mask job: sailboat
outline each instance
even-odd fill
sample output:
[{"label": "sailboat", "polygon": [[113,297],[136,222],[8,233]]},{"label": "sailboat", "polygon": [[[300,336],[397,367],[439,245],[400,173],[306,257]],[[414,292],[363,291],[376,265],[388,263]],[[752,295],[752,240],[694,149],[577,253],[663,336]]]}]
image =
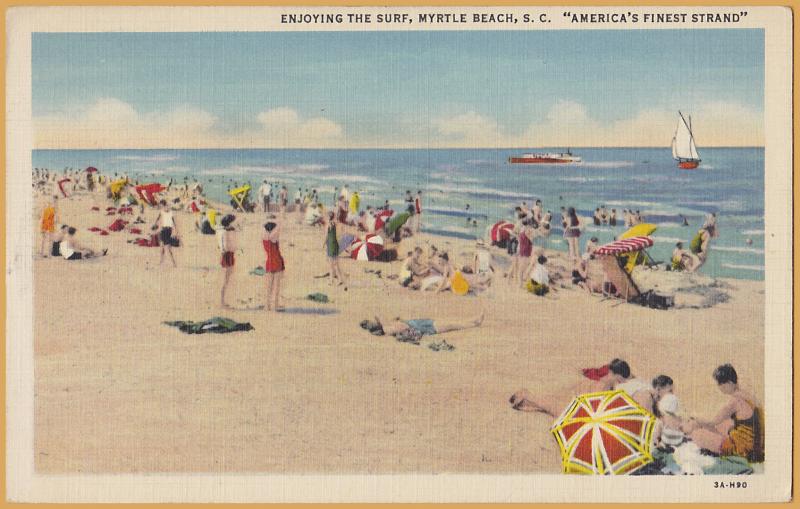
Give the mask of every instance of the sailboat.
[{"label": "sailboat", "polygon": [[672,154],[674,159],[678,161],[678,166],[680,169],[691,170],[696,169],[701,161],[696,146],[691,127],[691,117],[685,118],[679,110],[679,119],[675,134],[672,140]]}]

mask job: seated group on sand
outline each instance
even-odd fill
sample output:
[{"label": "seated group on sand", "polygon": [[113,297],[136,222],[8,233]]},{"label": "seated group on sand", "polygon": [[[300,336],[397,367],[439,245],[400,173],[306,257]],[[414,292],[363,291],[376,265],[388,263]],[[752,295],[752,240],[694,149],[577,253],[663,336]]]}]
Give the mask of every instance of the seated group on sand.
[{"label": "seated group on sand", "polygon": [[764,418],[762,410],[751,394],[741,388],[735,368],[729,364],[720,365],[714,370],[712,377],[722,395],[720,408],[712,419],[708,420],[686,415],[682,410],[675,389],[673,379],[666,375],[658,375],[649,383],[633,375],[628,363],[620,359],[614,359],[608,364],[599,368],[584,369],[581,379],[576,384],[561,391],[550,393],[535,394],[525,389],[514,392],[509,401],[515,410],[530,412],[541,412],[557,418],[575,396],[582,394],[610,390],[622,390],[647,411],[657,418],[653,441],[654,445],[664,450],[670,451],[690,442],[710,455],[743,457],[752,463],[764,462]]},{"label": "seated group on sand", "polygon": [[479,239],[476,243],[476,249],[470,264],[458,266],[451,260],[448,252],[438,250],[436,246],[431,245],[427,253],[419,246],[408,252],[399,272],[399,281],[401,285],[413,290],[441,292],[451,289],[454,293],[462,295],[471,292],[479,292],[485,290],[491,285],[494,270],[491,254],[486,247],[484,241]]}]

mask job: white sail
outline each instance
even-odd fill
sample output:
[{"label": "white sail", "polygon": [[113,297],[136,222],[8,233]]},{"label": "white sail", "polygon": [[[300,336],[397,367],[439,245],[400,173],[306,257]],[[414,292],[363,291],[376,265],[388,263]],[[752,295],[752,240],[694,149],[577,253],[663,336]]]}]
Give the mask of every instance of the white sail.
[{"label": "white sail", "polygon": [[699,155],[689,126],[684,119],[683,116],[680,116],[673,141],[672,151],[674,159],[692,159],[699,160]]}]

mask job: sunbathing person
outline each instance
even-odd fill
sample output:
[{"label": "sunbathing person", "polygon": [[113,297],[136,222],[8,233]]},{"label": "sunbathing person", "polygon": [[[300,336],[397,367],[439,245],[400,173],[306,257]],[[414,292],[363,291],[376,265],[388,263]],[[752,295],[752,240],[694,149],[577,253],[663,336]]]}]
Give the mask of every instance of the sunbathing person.
[{"label": "sunbathing person", "polygon": [[683,242],[677,242],[675,248],[672,253],[670,270],[677,271],[685,270],[691,272],[696,271],[695,267],[699,267],[702,263],[698,256],[690,251],[683,249]]},{"label": "sunbathing person", "polygon": [[52,243],[51,246],[51,256],[56,257],[61,255],[60,245],[63,241],[67,234],[69,229],[69,225],[61,225],[61,227],[55,232],[51,238]]},{"label": "sunbathing person", "polygon": [[537,257],[531,257],[531,263],[526,271],[527,281],[525,287],[528,291],[538,296],[546,296],[551,290],[555,291],[555,287],[551,286],[549,273],[546,266],[547,258],[542,254]]},{"label": "sunbathing person", "polygon": [[419,319],[403,320],[398,317],[391,320],[382,320],[375,316],[373,321],[365,320],[360,323],[361,327],[376,336],[390,335],[405,341],[418,342],[422,336],[439,334],[481,326],[484,319],[484,313],[481,313],[477,318],[459,321],[449,321],[426,319]]},{"label": "sunbathing person", "polygon": [[[734,455],[747,458],[751,462],[762,462],[764,458],[764,442],[763,415],[752,395],[742,390],[738,384],[738,376],[733,366],[728,363],[716,368],[713,375],[720,391],[729,398],[723,407],[712,420],[707,421],[694,418],[689,421],[688,429],[691,439],[700,447],[724,456]],[[731,421],[734,425],[724,434],[719,428]]]},{"label": "sunbathing person", "polygon": [[406,286],[412,289],[419,289],[421,286],[424,279],[430,275],[430,267],[422,260],[423,250],[418,245],[414,250],[409,263],[407,264],[410,271],[411,280]]},{"label": "sunbathing person", "polygon": [[468,281],[472,287],[476,283],[485,286],[490,286],[494,270],[492,266],[492,255],[486,247],[485,242],[481,239],[476,240],[476,250],[471,268],[473,282]]},{"label": "sunbathing person", "polygon": [[106,248],[100,253],[85,247],[80,244],[75,237],[77,230],[73,227],[68,227],[66,235],[60,244],[59,249],[62,257],[67,260],[78,260],[87,259],[100,256],[104,256],[108,253]]},{"label": "sunbathing person", "polygon": [[573,385],[558,391],[541,395],[535,395],[526,389],[522,389],[514,393],[509,400],[514,410],[529,412],[541,412],[556,418],[577,395],[613,389],[631,379],[629,365],[622,359],[613,359],[609,364],[598,368],[583,369],[583,377]]}]

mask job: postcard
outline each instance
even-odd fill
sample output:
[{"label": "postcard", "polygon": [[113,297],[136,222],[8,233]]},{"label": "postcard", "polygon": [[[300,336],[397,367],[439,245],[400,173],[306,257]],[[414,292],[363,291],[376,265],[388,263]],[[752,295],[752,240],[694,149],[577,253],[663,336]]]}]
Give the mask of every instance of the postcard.
[{"label": "postcard", "polygon": [[792,12],[780,7],[453,7],[21,7],[8,10],[6,215],[8,498],[26,502],[762,502],[790,500],[792,468],[792,224]]}]

